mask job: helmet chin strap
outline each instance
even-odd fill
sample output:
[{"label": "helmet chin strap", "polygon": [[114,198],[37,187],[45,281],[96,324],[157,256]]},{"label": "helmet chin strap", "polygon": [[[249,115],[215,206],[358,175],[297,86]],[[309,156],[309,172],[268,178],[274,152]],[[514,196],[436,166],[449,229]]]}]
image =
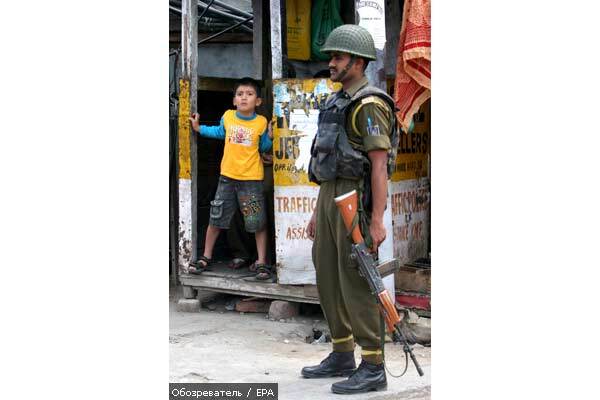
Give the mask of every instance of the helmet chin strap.
[{"label": "helmet chin strap", "polygon": [[344,77],[345,77],[347,73],[353,65],[356,60],[356,58],[353,54],[349,62],[343,69],[338,77],[338,80],[341,82]]}]

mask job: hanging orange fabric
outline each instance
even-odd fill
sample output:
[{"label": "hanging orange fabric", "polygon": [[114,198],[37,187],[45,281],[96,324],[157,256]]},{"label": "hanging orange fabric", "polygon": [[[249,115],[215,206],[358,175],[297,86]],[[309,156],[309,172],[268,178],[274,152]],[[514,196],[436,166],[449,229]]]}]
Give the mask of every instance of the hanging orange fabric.
[{"label": "hanging orange fabric", "polygon": [[423,103],[431,97],[431,9],[430,0],[405,0],[398,49],[394,97],[398,110],[398,118],[404,131],[408,131],[412,117]]}]

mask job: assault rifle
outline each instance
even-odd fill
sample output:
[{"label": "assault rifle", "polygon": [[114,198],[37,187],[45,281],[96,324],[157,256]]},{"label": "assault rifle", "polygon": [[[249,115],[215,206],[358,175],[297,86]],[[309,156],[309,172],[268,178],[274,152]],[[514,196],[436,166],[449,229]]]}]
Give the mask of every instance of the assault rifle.
[{"label": "assault rifle", "polygon": [[365,243],[357,223],[353,228],[353,222],[357,213],[357,192],[355,190],[335,198],[335,202],[343,218],[346,227],[351,233],[353,243],[351,258],[357,262],[359,274],[366,279],[372,293],[376,298],[379,309],[385,321],[387,333],[392,335],[394,342],[399,342],[403,344],[403,349],[405,356],[409,355],[420,376],[424,374],[404,334],[400,328],[400,324],[401,320],[388,292],[383,284],[377,263]]}]

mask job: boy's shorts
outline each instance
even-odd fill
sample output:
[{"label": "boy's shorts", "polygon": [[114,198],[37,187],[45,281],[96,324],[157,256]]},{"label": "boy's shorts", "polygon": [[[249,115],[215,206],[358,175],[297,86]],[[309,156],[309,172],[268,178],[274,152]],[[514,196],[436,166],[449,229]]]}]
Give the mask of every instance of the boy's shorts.
[{"label": "boy's shorts", "polygon": [[222,229],[229,229],[231,221],[237,207],[241,210],[244,220],[246,231],[252,233],[256,232],[262,229],[266,221],[265,206],[263,187],[263,181],[242,181],[220,175],[215,198],[211,203],[209,224]]}]

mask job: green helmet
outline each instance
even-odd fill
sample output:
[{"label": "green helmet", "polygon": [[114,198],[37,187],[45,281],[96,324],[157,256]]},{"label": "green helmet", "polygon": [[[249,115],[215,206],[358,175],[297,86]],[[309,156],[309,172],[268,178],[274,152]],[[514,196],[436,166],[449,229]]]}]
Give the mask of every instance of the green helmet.
[{"label": "green helmet", "polygon": [[376,60],[376,52],[373,38],[367,29],[358,25],[346,24],[335,28],[328,36],[323,47],[321,48],[321,52],[326,53],[337,51],[352,54],[370,60]]}]

